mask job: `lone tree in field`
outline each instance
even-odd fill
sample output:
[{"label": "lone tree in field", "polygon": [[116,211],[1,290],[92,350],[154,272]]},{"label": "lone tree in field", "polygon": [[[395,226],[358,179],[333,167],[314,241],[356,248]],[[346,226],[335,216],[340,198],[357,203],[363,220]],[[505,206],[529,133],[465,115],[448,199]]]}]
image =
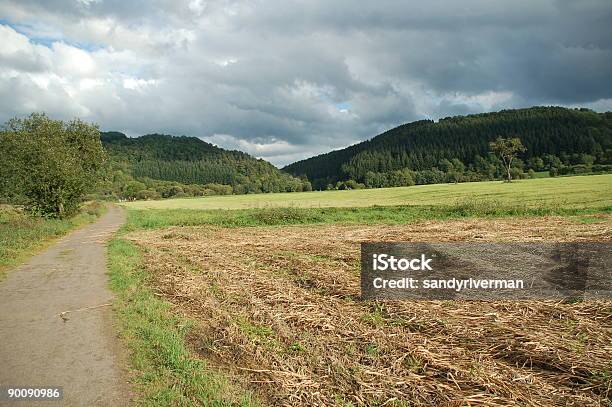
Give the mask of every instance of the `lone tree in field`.
[{"label": "lone tree in field", "polygon": [[84,194],[94,186],[101,174],[106,158],[106,154],[102,146],[97,126],[86,123],[78,119],[68,122],[51,119],[44,114],[35,113],[25,118],[15,118],[8,121],[0,131],[0,177],[3,181],[0,185],[0,194],[6,197],[20,197],[26,204],[30,210],[41,215],[62,218],[74,214],[77,210]]},{"label": "lone tree in field", "polygon": [[491,151],[497,155],[502,161],[507,174],[507,182],[511,182],[512,179],[511,174],[511,169],[512,163],[519,153],[526,151],[526,149],[519,138],[509,138],[507,139],[499,137],[494,141],[489,143]]}]

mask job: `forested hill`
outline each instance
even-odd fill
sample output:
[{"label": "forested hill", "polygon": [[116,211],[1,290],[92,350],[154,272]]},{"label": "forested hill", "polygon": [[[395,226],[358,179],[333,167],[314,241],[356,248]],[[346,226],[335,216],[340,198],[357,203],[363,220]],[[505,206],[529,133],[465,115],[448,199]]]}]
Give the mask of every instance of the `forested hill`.
[{"label": "forested hill", "polygon": [[390,179],[401,177],[400,170],[419,183],[448,182],[448,173],[453,173],[452,178],[462,177],[466,180],[491,179],[497,171],[496,158],[489,155],[489,142],[499,137],[519,137],[527,149],[517,164],[517,172],[532,169],[536,171],[551,170],[563,173],[574,171],[576,165],[585,165],[577,171],[606,170],[611,162],[612,113],[597,113],[587,109],[569,109],[558,107],[535,107],[531,108],[445,118],[436,122],[425,120],[402,125],[377,136],[370,140],[288,165],[283,170],[295,175],[306,175],[316,188],[333,187],[339,181],[353,180],[368,187],[385,186],[396,186]]},{"label": "forested hill", "polygon": [[181,137],[158,134],[151,134],[131,139],[119,132],[101,132],[101,140],[115,166],[127,172],[136,179],[147,179],[173,181],[185,184],[215,184],[232,185],[234,193],[276,192],[295,191],[311,188],[306,182],[281,171],[265,160],[255,158],[243,152],[226,150],[194,137]]}]

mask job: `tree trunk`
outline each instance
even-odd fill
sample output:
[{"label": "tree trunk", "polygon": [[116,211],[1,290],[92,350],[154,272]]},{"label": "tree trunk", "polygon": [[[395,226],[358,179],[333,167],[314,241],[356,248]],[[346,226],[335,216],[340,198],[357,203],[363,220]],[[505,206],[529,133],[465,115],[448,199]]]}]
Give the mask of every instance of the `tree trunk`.
[{"label": "tree trunk", "polygon": [[507,179],[510,184],[511,182],[511,165],[514,157],[510,156],[507,161],[507,168],[506,166],[507,172]]}]

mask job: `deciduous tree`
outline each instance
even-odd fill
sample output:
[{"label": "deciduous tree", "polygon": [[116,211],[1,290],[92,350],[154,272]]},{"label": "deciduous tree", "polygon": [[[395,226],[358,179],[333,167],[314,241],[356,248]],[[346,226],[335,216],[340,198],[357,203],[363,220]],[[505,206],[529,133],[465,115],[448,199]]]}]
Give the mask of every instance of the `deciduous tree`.
[{"label": "deciduous tree", "polygon": [[512,178],[511,167],[512,169],[512,163],[519,153],[523,152],[526,150],[519,138],[504,138],[498,137],[495,141],[490,143],[490,150],[494,153],[502,160],[507,176],[507,182],[511,182]]},{"label": "deciduous tree", "polygon": [[46,216],[61,217],[70,216],[76,212],[84,194],[93,188],[102,174],[106,155],[101,143],[98,127],[77,119],[67,122],[53,120],[44,114],[35,113],[25,118],[15,118],[8,121],[0,132],[0,161],[2,165],[2,184],[0,193],[6,196],[21,196],[32,211]]}]

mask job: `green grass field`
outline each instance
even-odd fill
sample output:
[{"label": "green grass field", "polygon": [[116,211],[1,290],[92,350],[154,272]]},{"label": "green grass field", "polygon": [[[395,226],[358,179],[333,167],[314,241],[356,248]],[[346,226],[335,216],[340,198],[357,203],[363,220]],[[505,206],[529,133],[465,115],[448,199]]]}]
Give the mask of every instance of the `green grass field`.
[{"label": "green grass field", "polygon": [[148,209],[142,210],[132,209],[128,211],[128,223],[125,230],[151,229],[175,226],[196,226],[205,225],[227,227],[266,226],[277,226],[294,224],[361,224],[365,225],[382,224],[408,224],[414,222],[430,220],[445,220],[467,218],[493,218],[513,216],[518,217],[541,216],[579,216],[582,223],[595,223],[603,221],[598,215],[612,212],[612,206],[585,208],[569,208],[553,204],[536,207],[528,207],[520,204],[508,205],[495,201],[480,201],[472,203],[468,202],[451,205],[420,205],[384,206],[353,208],[312,208],[278,207],[230,210],[214,209]]},{"label": "green grass field", "polygon": [[452,205],[465,202],[494,201],[509,205],[522,205],[532,207],[555,205],[570,208],[598,208],[612,205],[612,174],[600,175],[519,180],[509,184],[498,181],[473,183],[422,185],[409,187],[339,191],[319,191],[296,193],[284,193],[245,195],[216,196],[197,198],[183,198],[153,201],[140,201],[124,203],[126,207],[133,209],[244,209],[274,207],[323,208],[330,207],[356,207],[404,205]]}]

